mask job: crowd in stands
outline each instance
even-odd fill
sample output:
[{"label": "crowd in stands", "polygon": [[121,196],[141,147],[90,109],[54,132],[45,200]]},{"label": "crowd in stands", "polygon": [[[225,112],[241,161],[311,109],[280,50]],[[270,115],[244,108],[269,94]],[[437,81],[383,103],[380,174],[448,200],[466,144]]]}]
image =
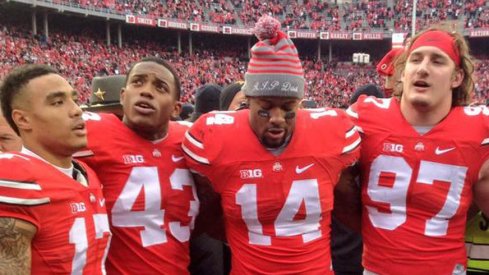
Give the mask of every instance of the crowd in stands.
[{"label": "crowd in stands", "polygon": [[[343,3],[331,0],[309,0],[299,1],[277,0],[266,1],[254,0],[191,0],[187,1],[175,0],[56,0],[55,3],[75,5],[88,9],[97,9],[112,13],[141,15],[156,18],[168,18],[186,21],[203,22],[208,22],[216,24],[235,24],[253,26],[257,18],[264,14],[270,14],[280,19],[283,23],[283,27],[294,29],[305,29],[335,31],[341,30],[366,31],[382,31],[386,30],[405,31],[410,31],[411,27],[413,4],[413,0],[401,0],[397,1],[379,0],[372,1],[362,0],[347,1]],[[446,20],[458,20],[467,28],[489,28],[489,5],[483,0],[418,0],[416,10],[417,22],[417,29],[421,29],[431,24]]]},{"label": "crowd in stands", "polygon": [[[340,11],[338,6],[332,4],[328,2],[316,0],[312,0],[307,2],[304,6],[304,14],[308,14],[310,22],[309,28],[314,30],[337,31],[341,30],[341,26],[339,18]],[[290,25],[286,20],[285,25],[293,27],[295,25]],[[295,22],[295,24],[302,24],[299,22]]]},{"label": "crowd in stands", "polygon": [[[47,63],[57,68],[70,79],[75,88],[81,93],[81,102],[86,102],[90,96],[91,88],[91,80],[94,76],[108,74],[123,74],[127,72],[131,63],[147,55],[155,55],[160,56],[168,60],[174,65],[181,76],[183,92],[182,102],[193,102],[193,92],[199,87],[207,83],[212,83],[225,86],[235,81],[242,79],[247,63],[235,52],[231,49],[207,50],[198,49],[192,54],[185,53],[179,54],[173,49],[165,51],[156,43],[149,42],[138,44],[128,44],[121,48],[114,46],[106,46],[103,41],[95,42],[92,37],[75,36],[59,33],[52,33],[48,44],[41,36],[33,36],[24,31],[10,26],[3,27],[0,32],[0,40],[2,44],[0,48],[0,78],[17,65],[29,63]],[[346,106],[351,95],[358,86],[371,83],[382,86],[382,81],[378,76],[373,66],[342,65],[304,58],[304,65],[307,89],[306,98],[315,100],[320,106],[328,106],[341,107]],[[489,59],[478,63],[477,72],[476,101],[484,102],[489,96]]]},{"label": "crowd in stands", "polygon": [[[72,81],[75,88],[81,92],[81,101],[85,103],[89,99],[91,80],[94,76],[106,74],[125,74],[131,63],[145,56],[152,55],[160,56],[170,61],[182,77],[182,102],[191,102],[194,91],[203,84],[212,83],[225,86],[237,80],[241,80],[246,66],[246,54],[230,47],[210,48],[195,47],[193,54],[184,51],[179,54],[174,47],[166,48],[155,42],[139,43],[135,41],[125,43],[122,48],[115,46],[107,46],[102,39],[59,32],[52,32],[49,41],[41,35],[34,36],[24,29],[10,25],[5,27],[0,24],[0,78],[16,65],[28,63],[47,63],[57,68]],[[93,0],[73,0],[85,7],[109,8],[124,12],[134,12],[141,14],[159,13],[157,16],[187,19],[191,17],[195,21],[211,20],[216,23],[233,23],[237,20],[250,25],[262,13],[270,13],[283,18],[283,27],[302,28],[311,28],[321,30],[341,30],[342,23],[347,30],[386,28],[388,21],[395,19],[396,28],[408,28],[412,1],[397,1],[394,8],[388,7],[386,0],[368,1],[359,0],[339,6],[329,1],[314,0],[294,1],[294,5],[285,5],[283,0],[264,1],[254,0],[218,0],[190,1],[168,0],[161,1]],[[350,96],[357,87],[370,83],[382,85],[382,81],[372,66],[363,67],[351,65],[346,66],[303,57],[307,88],[306,97],[314,100],[321,106],[346,106]],[[421,27],[436,20],[456,18],[463,15],[473,26],[477,20],[489,24],[489,10],[484,1],[476,0],[463,1],[459,0],[418,0],[418,10]],[[477,80],[475,101],[485,102],[489,95],[489,58],[485,57],[477,66],[476,75]],[[205,14],[202,8],[211,12]],[[402,15],[404,20],[396,20]]]},{"label": "crowd in stands", "polygon": [[219,24],[228,24],[232,25],[236,24],[236,20],[234,16],[234,10],[227,0],[216,0],[214,1],[205,1],[204,5],[205,9],[209,11],[208,14],[208,21]]},{"label": "crowd in stands", "polygon": [[114,46],[107,46],[101,41],[97,42],[90,37],[71,36],[58,33],[52,33],[48,43],[43,41],[42,37],[30,35],[26,32],[10,26],[8,28],[4,27],[0,32],[0,60],[0,78],[17,65],[31,63],[44,63],[54,66],[70,79],[75,88],[81,93],[81,101],[84,102],[89,98],[91,81],[94,76],[109,74],[123,74],[127,72],[131,63],[149,55],[161,56],[174,64],[182,78],[182,90],[185,92],[182,97],[182,101],[190,101],[192,92],[200,86],[206,83],[214,83],[224,86],[242,78],[243,71],[246,64],[240,61],[236,53],[223,51],[214,52],[196,50],[193,55],[187,54],[178,54],[175,50],[163,51],[158,43],[145,42],[143,46],[136,44],[126,45],[121,48]]},{"label": "crowd in stands", "polygon": [[371,84],[382,85],[382,82],[373,66],[362,66],[333,64],[329,64],[305,59],[303,62],[305,72],[306,84],[306,98],[313,100],[320,106],[346,107],[352,94],[357,88],[366,84]]},{"label": "crowd in stands", "polygon": [[[49,43],[43,42],[40,37],[34,37],[13,27],[0,30],[0,40],[5,43],[0,50],[0,78],[18,64],[35,63],[46,63],[54,66],[70,79],[75,88],[81,93],[81,101],[86,102],[90,95],[91,80],[94,76],[108,74],[123,74],[127,72],[131,63],[147,55],[157,55],[163,57],[171,62],[182,77],[182,102],[191,102],[194,91],[199,87],[207,83],[214,83],[221,86],[225,86],[235,81],[243,79],[246,64],[235,52],[222,50],[218,51],[198,50],[192,54],[179,54],[175,51],[162,51],[160,46],[149,42],[144,45],[126,45],[122,49],[115,46],[107,46],[101,41],[97,43],[88,37],[77,37],[56,33],[52,34]],[[379,83],[380,81],[373,67],[366,68],[353,66],[342,68],[318,61],[305,59],[304,64],[306,75],[307,89],[306,98],[313,99],[323,106],[345,106],[356,87],[368,83]]]},{"label": "crowd in stands", "polygon": [[469,0],[464,2],[466,20],[464,21],[466,22],[465,26],[468,28],[489,28],[489,5],[483,0]]},{"label": "crowd in stands", "polygon": [[388,28],[388,24],[394,17],[394,10],[388,6],[386,1],[352,1],[352,3],[345,3],[343,6],[344,13],[343,18],[346,30],[359,31],[365,30],[369,31],[373,29],[381,30],[385,30]]},{"label": "crowd in stands", "polygon": [[474,101],[483,104],[489,104],[489,59],[484,59],[477,62],[475,74],[476,83],[475,86],[475,97]]},{"label": "crowd in stands", "polygon": [[285,11],[285,7],[282,1],[278,0],[265,1],[255,0],[244,0],[242,1],[235,1],[233,2],[235,10],[239,10],[237,14],[244,25],[249,25],[253,26],[257,19],[263,14],[270,14],[281,19]]},{"label": "crowd in stands", "polygon": [[[450,20],[459,20],[464,13],[465,7],[463,3],[467,1],[457,0],[418,0],[416,10],[416,26],[418,30],[423,29],[430,25],[443,21]],[[413,5],[413,1],[403,0],[397,2],[394,9],[397,16],[397,18],[394,22],[394,29],[404,31],[409,31],[411,27]]]}]

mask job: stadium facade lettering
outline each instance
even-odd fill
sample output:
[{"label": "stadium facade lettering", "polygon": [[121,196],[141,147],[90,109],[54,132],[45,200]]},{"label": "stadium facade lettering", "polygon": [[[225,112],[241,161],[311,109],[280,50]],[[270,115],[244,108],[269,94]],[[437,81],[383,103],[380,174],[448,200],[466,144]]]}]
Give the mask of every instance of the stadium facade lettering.
[{"label": "stadium facade lettering", "polygon": [[489,35],[489,29],[484,29],[482,30],[478,30],[470,31],[470,37],[488,37]]},{"label": "stadium facade lettering", "polygon": [[[249,36],[253,35],[252,28],[245,27],[225,26],[210,24],[205,24],[193,22],[185,22],[166,19],[159,19],[157,20],[150,18],[131,15],[126,15],[126,24],[136,24],[150,26],[156,26],[164,28],[187,30],[198,32],[220,33],[232,35],[244,35]],[[293,30],[286,31],[291,39],[311,39],[332,40],[381,40],[390,37],[381,32],[356,32],[352,33],[348,32],[333,32],[315,31]],[[489,30],[479,30],[470,32],[470,36],[480,37],[485,36],[489,36]]]}]

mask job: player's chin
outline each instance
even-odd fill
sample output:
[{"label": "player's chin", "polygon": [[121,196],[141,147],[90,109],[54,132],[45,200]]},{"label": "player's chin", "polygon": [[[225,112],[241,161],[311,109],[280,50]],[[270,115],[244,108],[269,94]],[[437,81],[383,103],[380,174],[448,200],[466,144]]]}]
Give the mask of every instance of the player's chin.
[{"label": "player's chin", "polygon": [[158,120],[152,119],[142,119],[140,120],[136,120],[134,124],[136,129],[140,131],[147,132],[153,132],[160,128],[158,127],[159,123]]},{"label": "player's chin", "polygon": [[431,101],[427,96],[423,95],[415,95],[417,96],[413,96],[410,101],[412,105],[418,108],[426,108],[430,107],[431,103]]},{"label": "player's chin", "polygon": [[261,142],[265,147],[270,148],[278,148],[282,146],[285,142],[285,137],[279,138],[274,138],[266,136],[264,136],[263,138],[262,136]]},{"label": "player's chin", "polygon": [[136,115],[134,117],[133,115],[130,119],[132,123],[133,124],[139,128],[146,128],[151,127],[151,126],[156,124],[157,122],[157,118],[154,116]]},{"label": "player's chin", "polygon": [[86,136],[82,137],[76,136],[78,137],[74,137],[69,140],[69,146],[74,149],[73,150],[77,151],[86,147],[88,142]]}]

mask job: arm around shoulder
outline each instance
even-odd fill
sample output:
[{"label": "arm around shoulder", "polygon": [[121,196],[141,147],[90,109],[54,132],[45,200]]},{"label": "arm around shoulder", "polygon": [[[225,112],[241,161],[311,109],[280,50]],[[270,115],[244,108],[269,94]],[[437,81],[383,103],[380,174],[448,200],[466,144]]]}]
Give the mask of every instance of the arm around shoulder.
[{"label": "arm around shoulder", "polygon": [[358,172],[358,166],[352,166],[343,170],[339,181],[336,186],[334,194],[334,204],[333,215],[342,223],[355,231],[360,232],[361,228],[361,194],[359,185],[357,184]]},{"label": "arm around shoulder", "polygon": [[18,219],[7,217],[0,217],[0,274],[31,274],[31,242],[37,230],[35,226],[25,221]]},{"label": "arm around shoulder", "polygon": [[479,175],[479,179],[475,184],[473,188],[474,200],[482,212],[487,216],[489,216],[489,158],[483,164],[480,170]]},{"label": "arm around shoulder", "polygon": [[200,203],[199,215],[197,217],[195,225],[194,235],[198,235],[202,233],[206,233],[210,236],[217,239],[225,240],[224,225],[224,220],[220,196],[213,188],[208,178],[205,177],[198,174],[193,174]]}]

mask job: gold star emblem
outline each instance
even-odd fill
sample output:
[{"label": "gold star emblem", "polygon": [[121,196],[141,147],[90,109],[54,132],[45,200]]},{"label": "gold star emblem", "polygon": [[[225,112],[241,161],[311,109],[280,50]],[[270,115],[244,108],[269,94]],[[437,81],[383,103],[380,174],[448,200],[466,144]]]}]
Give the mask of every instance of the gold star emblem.
[{"label": "gold star emblem", "polygon": [[106,92],[102,90],[99,87],[98,89],[94,94],[96,97],[103,101],[104,101],[104,96]]}]

